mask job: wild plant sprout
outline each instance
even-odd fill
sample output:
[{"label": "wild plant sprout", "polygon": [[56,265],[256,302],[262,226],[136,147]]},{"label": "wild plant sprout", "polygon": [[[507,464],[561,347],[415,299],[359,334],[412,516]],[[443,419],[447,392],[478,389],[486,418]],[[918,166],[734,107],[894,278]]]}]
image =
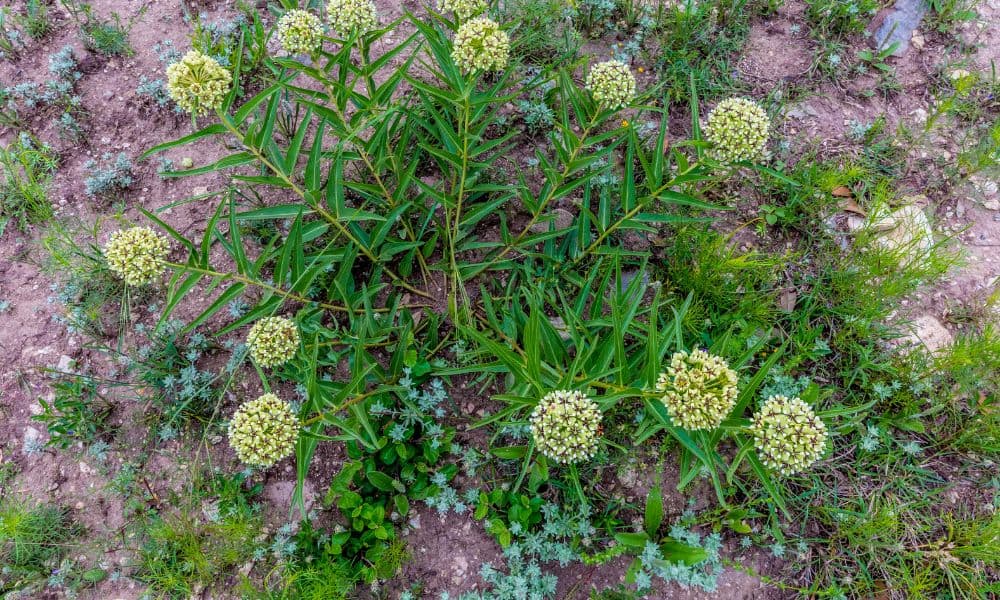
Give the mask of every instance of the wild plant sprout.
[{"label": "wild plant sprout", "polygon": [[133,286],[142,286],[150,283],[166,269],[164,263],[169,252],[168,240],[148,227],[133,227],[114,232],[104,249],[104,255],[109,269],[127,284]]},{"label": "wild plant sprout", "polygon": [[770,125],[766,112],[760,105],[751,100],[743,98],[732,98],[721,101],[709,115],[704,130],[706,140],[711,144],[710,154],[721,162],[728,163],[758,160],[763,154],[768,140]]},{"label": "wild plant sprout", "polygon": [[825,424],[814,412],[810,406],[799,398],[778,395],[769,397],[753,418],[751,428],[758,457],[765,466],[783,475],[790,475],[803,470],[813,464],[823,453],[828,434]]},{"label": "wild plant sprout", "polygon": [[307,11],[295,9],[287,12],[278,20],[276,34],[283,49],[290,54],[312,54],[322,46],[322,38],[324,31],[322,22],[318,17]]},{"label": "wild plant sprout", "polygon": [[329,24],[337,33],[344,37],[348,37],[354,34],[363,35],[376,27],[378,22],[377,8],[371,0],[330,0],[327,6]]},{"label": "wild plant sprout", "polygon": [[486,17],[478,17],[467,22],[460,26],[455,36],[453,45],[452,58],[461,71],[466,74],[477,71],[499,71],[504,69],[509,62],[510,46],[509,36],[500,27],[498,23]]},{"label": "wild plant sprout", "polygon": [[615,60],[610,60],[593,65],[587,77],[586,88],[601,107],[612,109],[619,109],[629,104],[634,98],[637,87],[634,75],[625,63]]},{"label": "wild plant sprout", "polygon": [[582,392],[566,390],[556,390],[544,395],[530,416],[530,430],[535,441],[536,446],[542,454],[559,463],[575,463],[592,458],[597,449],[599,438],[599,430],[602,416],[597,404]]},{"label": "wild plant sprout", "polygon": [[293,452],[301,425],[289,404],[270,392],[241,405],[234,414],[228,428],[229,442],[240,460],[249,466],[270,467]]},{"label": "wild plant sprout", "polygon": [[724,359],[696,349],[691,352],[675,352],[666,371],[660,374],[655,389],[662,394],[661,398],[674,424],[689,430],[705,430],[717,428],[730,412],[736,403],[738,376]]},{"label": "wild plant sprout", "polygon": [[220,107],[229,91],[232,81],[232,77],[229,71],[223,67],[213,58],[195,50],[191,50],[180,60],[167,67],[167,88],[171,98],[184,110],[195,116],[203,115]]},{"label": "wild plant sprout", "polygon": [[300,335],[296,324],[291,320],[281,317],[265,317],[256,322],[251,329],[247,337],[247,344],[251,356],[258,365],[266,368],[279,366],[289,361],[297,352],[300,340]]},{"label": "wild plant sprout", "polygon": [[453,12],[458,21],[465,21],[472,17],[484,13],[487,9],[487,4],[486,0],[438,0],[437,5],[438,12]]}]

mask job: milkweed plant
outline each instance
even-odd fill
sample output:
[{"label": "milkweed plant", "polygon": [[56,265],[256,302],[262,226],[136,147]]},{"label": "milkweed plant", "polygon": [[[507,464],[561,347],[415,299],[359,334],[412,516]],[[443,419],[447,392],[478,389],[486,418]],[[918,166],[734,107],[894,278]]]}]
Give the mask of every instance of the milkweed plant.
[{"label": "milkweed plant", "polygon": [[[240,461],[264,469],[293,454],[300,490],[318,443],[339,440],[371,454],[407,441],[418,402],[399,391],[437,377],[475,376],[492,380],[503,408],[475,420],[474,427],[492,427],[493,455],[520,464],[511,490],[536,489],[548,480],[564,478],[583,504],[588,498],[586,471],[630,445],[665,436],[674,440],[682,463],[681,485],[705,475],[724,501],[722,477],[780,477],[802,472],[823,456],[827,435],[822,416],[803,399],[772,398],[757,409],[754,396],[760,380],[780,353],[761,363],[752,352],[689,343],[681,333],[686,303],[667,302],[649,277],[622,278],[623,270],[647,271],[647,257],[621,251],[624,236],[654,232],[665,223],[702,216],[715,207],[700,191],[721,176],[718,162],[751,161],[763,154],[769,133],[766,116],[756,104],[741,98],[720,103],[693,144],[667,143],[667,118],[656,90],[643,90],[629,65],[615,60],[597,63],[585,73],[576,63],[544,71],[522,67],[515,55],[517,25],[491,20],[484,1],[443,0],[425,21],[409,15],[384,23],[370,0],[329,0],[324,17],[296,8],[280,15],[273,31],[275,54],[262,57],[267,71],[276,75],[251,97],[241,85],[245,65],[192,50],[167,68],[167,90],[180,109],[212,122],[149,150],[147,156],[215,137],[233,150],[215,162],[165,174],[175,178],[225,172],[228,184],[200,202],[211,202],[212,215],[201,239],[187,238],[156,213],[146,213],[152,226],[114,233],[104,252],[109,269],[131,286],[147,285],[166,275],[165,323],[196,287],[212,293],[212,302],[189,320],[188,330],[222,322],[215,336],[239,335],[266,393],[230,412],[229,441]],[[543,92],[554,110],[550,130],[516,179],[499,184],[495,177],[518,144],[503,106]],[[642,137],[614,114],[625,107],[652,127]],[[453,367],[444,352],[456,340],[468,345],[463,360]],[[720,449],[725,439],[734,441],[739,452],[728,469]],[[403,19],[413,24],[411,36],[385,43]],[[287,403],[277,391],[291,384],[300,390],[301,402]],[[407,482],[376,480],[387,489],[405,488]],[[384,415],[402,415],[382,431]],[[247,198],[276,198],[261,206]],[[171,249],[184,258],[167,262]]]}]

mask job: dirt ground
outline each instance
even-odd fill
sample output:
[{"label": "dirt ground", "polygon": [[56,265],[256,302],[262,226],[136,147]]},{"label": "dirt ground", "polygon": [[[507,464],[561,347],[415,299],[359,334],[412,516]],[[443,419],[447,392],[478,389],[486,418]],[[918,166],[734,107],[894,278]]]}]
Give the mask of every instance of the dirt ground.
[{"label": "dirt ground", "polygon": [[[106,554],[87,556],[93,562],[126,567],[130,560],[119,541],[124,526],[121,502],[106,486],[122,464],[134,458],[126,438],[116,439],[102,465],[84,454],[46,449],[28,454],[23,450],[46,437],[44,426],[32,421],[40,399],[51,395],[44,367],[67,371],[84,364],[107,364],[105,360],[57,321],[59,306],[51,301],[53,281],[43,272],[44,255],[37,245],[37,230],[26,235],[9,226],[0,243],[0,299],[11,303],[0,315],[0,351],[5,361],[0,377],[0,460],[15,462],[19,473],[10,485],[16,493],[67,505],[95,536],[109,540]],[[79,146],[64,142],[44,115],[33,125],[59,152],[61,163],[52,191],[59,215],[91,222],[107,218],[113,208],[91,199],[83,192],[84,163],[107,152],[125,152],[134,157],[154,144],[189,133],[191,125],[185,118],[151,105],[135,93],[140,76],[161,78],[162,67],[152,46],[169,38],[179,50],[186,48],[188,32],[178,1],[94,0],[97,13],[133,15],[146,8],[130,35],[134,56],[105,59],[85,50],[61,10],[55,7],[56,33],[15,60],[0,60],[0,84],[45,80],[48,56],[68,44],[82,61],[83,76],[77,87],[87,111],[88,135]],[[928,181],[941,173],[935,159],[957,150],[948,138],[934,138],[913,158],[915,166],[900,196],[921,195],[939,236],[954,234],[968,260],[944,282],[912,299],[918,317],[926,315],[947,327],[948,310],[976,301],[995,288],[1000,270],[1000,209],[996,181],[976,180],[962,192],[945,197],[925,193]],[[775,129],[794,149],[811,145],[832,149],[857,145],[847,135],[849,121],[870,122],[884,114],[890,128],[901,122],[918,123],[933,109],[928,89],[944,58],[955,54],[935,32],[920,30],[923,43],[891,61],[904,90],[889,101],[862,93],[873,85],[872,77],[826,84],[793,107]],[[477,588],[481,563],[499,560],[499,547],[471,517],[440,519],[433,511],[421,509],[418,527],[406,534],[414,554],[401,579],[426,581],[429,592],[460,592]],[[737,74],[757,95],[788,88],[805,78],[813,53],[801,1],[788,0],[775,17],[755,23]],[[137,162],[137,180],[125,198],[125,217],[141,223],[140,207],[153,210],[224,185],[222,175],[166,181],[157,176],[154,161]],[[1000,58],[1000,0],[986,0],[979,5],[979,19],[962,32],[968,43],[979,45],[974,64],[983,70]],[[788,597],[743,571],[727,570],[715,595],[674,588],[660,590],[661,597],[754,599]],[[573,568],[562,578],[561,598],[585,598],[592,584],[612,584],[622,579],[625,559],[597,568]],[[285,520],[295,476],[287,460],[267,474],[266,493],[273,527]],[[155,484],[161,490],[184,481],[183,440],[158,445],[148,460],[155,472],[177,474]],[[184,234],[195,234],[205,223],[209,206],[195,201],[166,211],[168,220]],[[105,581],[82,597],[98,599],[136,599],[142,587],[124,577],[116,582]],[[227,153],[220,145],[208,142],[166,155],[176,162],[189,155],[204,165]],[[237,14],[233,1],[206,1],[197,4],[213,20]],[[416,2],[377,2],[386,19],[419,8]],[[781,573],[780,561],[757,556],[743,561],[765,573]],[[328,481],[325,468],[318,468],[308,487],[322,494]],[[121,411],[113,417],[124,431],[132,431],[135,412]],[[0,142],[9,143],[11,132],[0,130]],[[107,221],[101,229],[105,236],[114,227]],[[128,398],[141,407],[142,397]]]}]

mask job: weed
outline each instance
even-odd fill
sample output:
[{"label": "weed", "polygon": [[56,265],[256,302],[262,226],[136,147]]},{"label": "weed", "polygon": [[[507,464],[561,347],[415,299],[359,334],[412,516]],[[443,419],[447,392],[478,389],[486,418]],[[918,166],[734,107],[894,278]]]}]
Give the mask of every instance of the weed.
[{"label": "weed", "polygon": [[61,507],[39,504],[34,505],[7,496],[0,503],[0,559],[5,565],[0,574],[0,591],[7,592],[26,589],[30,586],[37,586],[46,581],[49,572],[57,567],[61,558],[67,550],[66,545],[72,538],[82,533],[81,528],[73,522],[69,513]]},{"label": "weed", "polygon": [[88,195],[105,197],[118,195],[132,185],[134,178],[134,165],[126,153],[122,152],[115,156],[110,153],[103,154],[100,161],[92,160],[87,161],[84,166],[90,173],[84,181],[85,190]]},{"label": "weed", "polygon": [[130,21],[124,22],[118,12],[112,12],[111,18],[106,20],[96,15],[91,5],[77,0],[60,0],[60,2],[80,29],[87,48],[108,56],[127,56],[133,53],[128,37],[135,22],[145,11],[145,6]]},{"label": "weed", "polygon": [[195,590],[218,585],[217,574],[242,565],[252,558],[263,523],[259,508],[251,501],[261,490],[261,486],[246,487],[242,476],[213,476],[195,489],[192,495],[174,498],[171,508],[146,516],[138,533],[143,541],[138,551],[137,578],[150,586],[150,592],[168,598],[188,598]]},{"label": "weed", "polygon": [[3,178],[0,182],[0,220],[5,224],[9,222],[15,223],[19,229],[24,230],[31,224],[47,221],[53,217],[53,209],[48,193],[52,177],[57,167],[58,161],[56,154],[51,148],[23,132],[18,138],[6,147],[0,149],[0,174]]},{"label": "weed", "polygon": [[113,407],[109,402],[98,395],[96,382],[90,378],[78,375],[60,375],[52,384],[54,394],[50,402],[40,397],[42,412],[34,416],[34,420],[45,424],[49,435],[49,444],[64,449],[78,442],[89,445],[97,441],[102,432],[105,423]]}]

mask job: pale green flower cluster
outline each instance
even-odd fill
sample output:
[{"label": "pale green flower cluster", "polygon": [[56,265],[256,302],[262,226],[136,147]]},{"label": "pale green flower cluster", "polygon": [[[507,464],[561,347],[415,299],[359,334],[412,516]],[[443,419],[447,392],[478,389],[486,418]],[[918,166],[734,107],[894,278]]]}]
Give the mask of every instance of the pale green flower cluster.
[{"label": "pale green flower cluster", "polygon": [[741,98],[730,98],[719,103],[709,115],[704,131],[705,137],[712,145],[710,152],[716,159],[727,163],[757,160],[763,155],[769,136],[770,124],[766,113],[762,107],[749,99]]},{"label": "pale green flower cluster", "polygon": [[247,465],[263,467],[270,467],[293,452],[301,424],[288,403],[269,393],[241,405],[234,414],[229,424],[228,433],[230,446],[234,449],[239,459]]},{"label": "pale green flower cluster", "polygon": [[480,14],[486,11],[487,7],[486,0],[438,0],[437,5],[438,11],[443,12],[449,11],[453,12],[459,21],[464,21],[472,17]]},{"label": "pale green flower cluster", "polygon": [[283,49],[290,54],[312,54],[322,45],[323,27],[321,20],[310,12],[296,9],[286,13],[278,20],[276,34]]},{"label": "pale green flower cluster", "polygon": [[452,57],[458,67],[465,73],[476,71],[498,71],[504,69],[508,63],[510,50],[510,41],[508,36],[495,21],[486,17],[478,17],[461,25],[454,39]]},{"label": "pale green flower cluster", "polygon": [[549,393],[542,398],[530,416],[530,427],[536,446],[542,454],[557,462],[564,463],[574,463],[591,458],[597,450],[599,438],[599,430],[602,416],[597,404],[580,391],[557,390]]},{"label": "pale green flower cluster", "polygon": [[751,427],[758,456],[765,466],[783,475],[789,475],[802,470],[814,463],[823,453],[828,434],[825,424],[814,412],[810,406],[799,398],[790,398],[780,395],[776,395],[769,398],[754,417]]},{"label": "pale green flower cluster", "polygon": [[672,355],[669,367],[658,378],[656,389],[663,394],[661,398],[674,424],[688,430],[714,429],[719,426],[733,408],[736,402],[738,377],[724,359],[697,349],[691,352],[678,352]]},{"label": "pale green flower cluster", "polygon": [[180,60],[167,67],[167,87],[170,97],[184,110],[196,116],[204,114],[221,106],[230,89],[232,77],[229,71],[221,66],[214,58],[192,49]]},{"label": "pale green flower cluster", "polygon": [[300,340],[298,328],[294,322],[282,317],[265,317],[256,322],[250,330],[247,337],[247,344],[253,360],[262,367],[276,367],[290,360],[297,352]]},{"label": "pale green flower cluster", "polygon": [[637,90],[636,79],[627,64],[617,60],[610,60],[593,65],[587,77],[586,87],[591,93],[595,101],[603,107],[618,109],[628,105],[633,99]]},{"label": "pale green flower cluster", "polygon": [[141,286],[151,283],[165,268],[164,263],[169,252],[168,240],[148,227],[133,227],[114,232],[104,249],[104,256],[110,270],[127,284],[133,286]]},{"label": "pale green flower cluster", "polygon": [[331,27],[343,37],[348,37],[354,33],[363,34],[376,28],[378,21],[376,5],[370,0],[330,0],[327,6],[328,18]]}]

